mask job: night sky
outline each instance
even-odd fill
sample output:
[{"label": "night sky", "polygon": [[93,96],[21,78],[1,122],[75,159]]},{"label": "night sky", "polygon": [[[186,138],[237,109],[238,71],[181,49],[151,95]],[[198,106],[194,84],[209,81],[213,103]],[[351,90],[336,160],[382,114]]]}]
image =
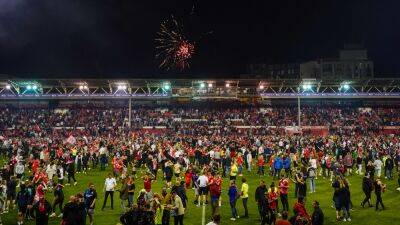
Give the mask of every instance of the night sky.
[{"label": "night sky", "polygon": [[[187,78],[194,77],[236,77],[245,72],[246,63],[278,63],[297,62],[326,57],[335,57],[346,42],[363,44],[369,51],[369,57],[376,62],[375,75],[394,76],[400,72],[400,0],[264,0],[254,1],[248,0],[236,1],[214,0],[149,0],[145,1],[129,0],[0,0],[0,73],[25,78],[64,78],[81,77],[94,78],[161,77]],[[159,61],[155,59],[155,38],[161,22],[172,14],[183,24],[189,38],[197,39],[206,32],[213,31],[199,40],[194,57],[191,61],[191,68],[183,72],[177,71],[164,71],[158,68]],[[190,15],[194,4],[194,13]]]}]

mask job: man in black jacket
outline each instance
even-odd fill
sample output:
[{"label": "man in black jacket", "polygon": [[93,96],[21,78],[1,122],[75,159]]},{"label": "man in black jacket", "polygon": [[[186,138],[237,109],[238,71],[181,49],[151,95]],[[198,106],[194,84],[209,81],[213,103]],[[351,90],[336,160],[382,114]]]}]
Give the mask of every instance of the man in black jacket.
[{"label": "man in black jacket", "polygon": [[260,218],[262,221],[265,215],[267,204],[267,200],[265,196],[265,194],[267,191],[266,185],[263,179],[262,181],[261,179],[260,184],[256,189],[255,194],[255,201],[257,202]]},{"label": "man in black jacket", "polygon": [[313,204],[314,212],[313,210],[312,219],[312,224],[315,225],[323,225],[324,219],[324,215],[322,211],[319,206],[319,202],[318,201],[314,201]]}]

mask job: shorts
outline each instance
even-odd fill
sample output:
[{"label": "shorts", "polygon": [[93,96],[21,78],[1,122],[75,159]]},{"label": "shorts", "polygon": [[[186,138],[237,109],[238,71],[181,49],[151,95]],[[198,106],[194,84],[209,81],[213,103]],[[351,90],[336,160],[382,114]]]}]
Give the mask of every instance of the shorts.
[{"label": "shorts", "polygon": [[207,193],[207,187],[199,187],[199,195],[206,195]]},{"label": "shorts", "polygon": [[92,215],[90,216],[94,215],[94,209],[90,208],[88,209],[86,209],[88,215]]}]

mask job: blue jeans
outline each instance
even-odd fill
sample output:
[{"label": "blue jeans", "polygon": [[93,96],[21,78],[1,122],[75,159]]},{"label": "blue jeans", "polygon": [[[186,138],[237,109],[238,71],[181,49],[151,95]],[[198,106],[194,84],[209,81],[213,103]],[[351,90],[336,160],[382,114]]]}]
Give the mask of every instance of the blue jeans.
[{"label": "blue jeans", "polygon": [[134,195],[133,194],[129,194],[128,197],[128,207],[131,207],[133,204],[133,199]]},{"label": "blue jeans", "polygon": [[258,174],[260,175],[264,175],[264,167],[263,166],[259,166],[258,169]]},{"label": "blue jeans", "polygon": [[386,176],[388,179],[392,179],[393,175],[393,174],[392,170],[393,172],[392,168],[391,170],[389,169],[386,169]]},{"label": "blue jeans", "polygon": [[226,173],[225,175],[227,175],[225,176],[229,175],[230,171],[230,166],[226,166],[226,171],[225,169]]},{"label": "blue jeans", "polygon": [[243,167],[244,166],[240,165],[238,167],[238,174],[242,174]]},{"label": "blue jeans", "polygon": [[232,218],[236,218],[238,215],[238,213],[236,207],[236,200],[232,201],[230,201],[231,212],[232,214]]},{"label": "blue jeans", "polygon": [[315,182],[314,178],[309,178],[310,186],[310,188],[311,192],[315,192],[316,188],[315,190]]},{"label": "blue jeans", "polygon": [[105,167],[107,162],[107,158],[105,154],[100,156],[101,170],[105,170]]}]

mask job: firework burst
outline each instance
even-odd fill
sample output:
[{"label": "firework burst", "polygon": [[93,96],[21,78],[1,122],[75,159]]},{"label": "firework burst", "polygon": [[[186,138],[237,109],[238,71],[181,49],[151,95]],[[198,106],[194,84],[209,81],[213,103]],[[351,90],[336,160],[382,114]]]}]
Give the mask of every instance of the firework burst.
[{"label": "firework burst", "polygon": [[160,30],[157,34],[157,38],[155,40],[157,45],[156,47],[157,51],[156,58],[160,60],[159,68],[164,68],[168,70],[174,68],[179,68],[181,71],[189,67],[189,61],[194,53],[195,48],[195,44],[191,42],[187,39],[183,33],[183,28],[172,15],[171,18],[161,23]]}]

